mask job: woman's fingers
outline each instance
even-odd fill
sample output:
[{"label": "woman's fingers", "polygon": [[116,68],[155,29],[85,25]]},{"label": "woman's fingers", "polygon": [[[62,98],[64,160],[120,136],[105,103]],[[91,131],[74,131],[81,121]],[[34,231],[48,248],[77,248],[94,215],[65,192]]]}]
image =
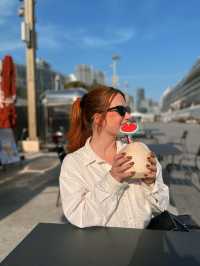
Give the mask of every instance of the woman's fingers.
[{"label": "woman's fingers", "polygon": [[151,151],[150,153],[150,157],[155,158],[156,158],[156,154],[155,153]]},{"label": "woman's fingers", "polygon": [[147,164],[146,166],[149,171],[157,172],[157,167],[153,165]]},{"label": "woman's fingers", "polygon": [[134,162],[130,160],[133,158],[130,156],[128,156],[124,153],[120,153],[116,155],[115,155],[112,167],[110,173],[111,171],[111,175],[119,181],[121,181],[120,182],[126,178],[133,176],[136,173],[133,171],[128,171],[134,164]]},{"label": "woman's fingers", "polygon": [[152,165],[155,166],[157,164],[156,161],[150,160],[149,159],[147,163]]},{"label": "woman's fingers", "polygon": [[145,174],[144,173],[145,178],[154,178],[155,180],[156,173],[154,172],[149,172]]},{"label": "woman's fingers", "polygon": [[148,163],[154,166],[157,164],[156,161],[157,160],[154,160],[148,159]]},{"label": "woman's fingers", "polygon": [[128,162],[130,163],[126,163],[122,165],[119,167],[119,171],[122,172],[126,171],[132,167],[133,167],[134,163],[135,162]]},{"label": "woman's fingers", "polygon": [[127,171],[129,172],[125,172],[121,173],[121,177],[124,178],[122,179],[129,178],[135,175],[135,172],[133,171]]},{"label": "woman's fingers", "polygon": [[125,153],[119,153],[114,156],[114,161],[117,161],[121,159],[121,158],[125,158],[123,157],[127,154]]},{"label": "woman's fingers", "polygon": [[157,158],[148,156],[147,158],[148,162],[152,164],[156,164],[156,159]]},{"label": "woman's fingers", "polygon": [[151,152],[150,152],[147,158],[148,162],[154,165],[156,165],[156,157],[155,153]]},{"label": "woman's fingers", "polygon": [[148,178],[155,178],[157,171],[157,164],[156,157],[155,153],[151,152],[150,153],[148,157],[147,156],[148,164],[147,162],[146,166],[148,170],[148,172],[145,176]]},{"label": "woman's fingers", "polygon": [[122,153],[120,155],[119,153],[117,157],[117,154],[114,158],[114,164],[117,168],[118,167],[128,162],[129,161],[131,161],[132,157],[130,156],[126,156],[126,154]]},{"label": "woman's fingers", "polygon": [[[126,153],[122,152],[117,154],[116,154],[114,158],[113,165],[111,171],[112,175],[117,179],[122,181],[124,179],[132,176],[135,175],[135,171],[131,171],[131,167],[133,167],[134,163],[132,160],[132,156],[127,156]],[[155,154],[152,152],[150,152],[147,158],[148,161],[147,162],[146,166],[149,172],[145,173],[143,181],[148,184],[149,183],[155,182],[156,175],[157,169],[157,162]]]}]

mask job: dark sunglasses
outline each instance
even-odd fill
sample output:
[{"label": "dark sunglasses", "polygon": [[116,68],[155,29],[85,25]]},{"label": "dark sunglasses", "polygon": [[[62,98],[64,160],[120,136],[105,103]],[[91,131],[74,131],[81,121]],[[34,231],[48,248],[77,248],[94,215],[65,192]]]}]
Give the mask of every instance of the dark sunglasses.
[{"label": "dark sunglasses", "polygon": [[107,108],[107,112],[115,111],[116,112],[121,116],[125,116],[126,113],[131,113],[131,108],[128,106],[119,105],[108,109]]}]

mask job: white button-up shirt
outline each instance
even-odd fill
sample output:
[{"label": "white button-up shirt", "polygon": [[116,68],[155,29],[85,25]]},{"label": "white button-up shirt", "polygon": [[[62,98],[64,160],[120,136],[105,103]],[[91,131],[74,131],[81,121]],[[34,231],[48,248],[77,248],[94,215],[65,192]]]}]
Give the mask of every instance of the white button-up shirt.
[{"label": "white button-up shirt", "polygon": [[[110,175],[111,166],[97,155],[92,149],[88,139],[83,147],[76,151],[67,155],[62,164],[60,176],[60,188],[63,211],[69,222],[81,228],[85,227],[94,226],[126,227],[129,228],[145,228],[148,224],[153,214],[158,213],[167,209],[169,202],[169,193],[168,188],[163,182],[161,165],[157,161],[157,171],[155,184],[149,186],[140,180],[133,180],[129,182],[119,182]],[[125,145],[117,140],[117,151],[119,152]]]}]

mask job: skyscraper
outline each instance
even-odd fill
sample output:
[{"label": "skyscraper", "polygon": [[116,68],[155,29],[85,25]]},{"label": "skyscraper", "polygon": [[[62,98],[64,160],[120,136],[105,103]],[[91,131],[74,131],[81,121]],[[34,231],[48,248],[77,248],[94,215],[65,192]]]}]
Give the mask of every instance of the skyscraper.
[{"label": "skyscraper", "polygon": [[75,75],[78,81],[81,81],[88,85],[90,85],[95,82],[101,84],[105,84],[105,76],[103,72],[98,70],[96,70],[89,66],[85,64],[79,64],[78,66],[77,64],[75,71]]},{"label": "skyscraper", "polygon": [[136,91],[136,109],[139,111],[141,107],[142,102],[145,100],[145,92],[144,88],[138,88]]}]

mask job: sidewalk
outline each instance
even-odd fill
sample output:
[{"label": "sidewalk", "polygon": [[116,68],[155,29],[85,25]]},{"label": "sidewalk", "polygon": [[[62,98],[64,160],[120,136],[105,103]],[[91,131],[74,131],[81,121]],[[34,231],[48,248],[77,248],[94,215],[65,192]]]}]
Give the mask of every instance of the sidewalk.
[{"label": "sidewalk", "polygon": [[0,236],[1,234],[0,243],[0,261],[10,253],[23,238],[40,222],[50,222],[61,223],[62,211],[60,206],[56,208],[56,202],[58,190],[58,179],[60,168],[60,163],[55,153],[38,153],[37,155],[33,155],[26,156],[26,160],[20,164],[11,167],[4,170],[0,169]]}]

